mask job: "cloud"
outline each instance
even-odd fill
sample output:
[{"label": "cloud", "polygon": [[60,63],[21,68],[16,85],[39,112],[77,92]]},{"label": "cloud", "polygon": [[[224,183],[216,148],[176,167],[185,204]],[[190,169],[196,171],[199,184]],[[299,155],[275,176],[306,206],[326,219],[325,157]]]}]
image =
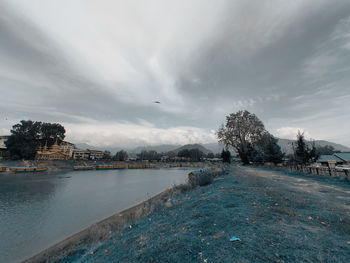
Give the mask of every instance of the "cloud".
[{"label": "cloud", "polygon": [[112,146],[127,147],[131,145],[137,145],[142,146],[146,145],[169,144],[207,143],[213,142],[217,141],[215,136],[215,132],[193,127],[173,127],[161,129],[148,125],[128,123],[118,123],[112,124],[100,123],[96,124],[84,124],[80,125],[72,124],[66,124],[65,126],[67,130],[67,139],[71,140],[78,143],[86,143],[95,146]]},{"label": "cloud", "polygon": [[[103,138],[110,143],[128,142],[133,144],[178,141],[191,142],[195,139],[211,138],[210,130],[217,129],[224,120],[226,114],[242,109],[246,109],[257,114],[271,131],[275,132],[282,127],[304,127],[314,136],[333,139],[350,146],[350,139],[332,127],[338,126],[345,131],[350,129],[350,125],[340,121],[349,115],[350,107],[346,100],[348,91],[350,60],[348,49],[350,41],[350,2],[346,0],[328,1],[259,1],[230,0],[208,1],[197,0],[187,1],[171,1],[153,0],[145,2],[135,1],[53,1],[39,0],[32,2],[21,0],[10,0],[0,2],[0,88],[3,99],[0,104],[0,126],[7,131],[14,124],[3,121],[6,117],[14,121],[30,119],[63,123],[74,130],[74,139],[87,138],[92,144],[103,143]],[[106,134],[100,127],[107,129],[119,128],[126,132],[102,137],[97,133]],[[120,136],[124,140],[110,139]],[[162,104],[153,104],[156,99]]]},{"label": "cloud", "polygon": [[290,139],[295,140],[298,133],[299,132],[303,133],[306,139],[311,139],[309,132],[302,128],[292,127],[282,127],[278,129],[277,130],[276,136],[279,138]]}]

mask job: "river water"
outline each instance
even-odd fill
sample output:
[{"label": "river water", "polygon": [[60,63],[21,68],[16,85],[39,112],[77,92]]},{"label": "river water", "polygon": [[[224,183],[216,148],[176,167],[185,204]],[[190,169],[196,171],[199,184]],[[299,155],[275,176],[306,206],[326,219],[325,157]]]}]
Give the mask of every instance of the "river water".
[{"label": "river water", "polygon": [[137,169],[90,171],[74,171],[52,174],[48,173],[36,174],[16,174],[8,175],[0,174],[0,262],[18,262],[41,251],[50,246],[117,212],[141,202],[175,184],[183,183],[187,177],[188,169],[172,168],[174,169]]}]

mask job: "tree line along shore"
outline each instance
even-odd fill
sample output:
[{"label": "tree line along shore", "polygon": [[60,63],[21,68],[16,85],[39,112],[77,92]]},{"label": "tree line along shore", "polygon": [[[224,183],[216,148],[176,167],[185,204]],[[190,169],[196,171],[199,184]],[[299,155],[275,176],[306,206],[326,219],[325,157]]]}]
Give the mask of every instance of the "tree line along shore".
[{"label": "tree line along shore", "polygon": [[159,153],[153,150],[148,151],[143,150],[139,153],[130,155],[125,150],[121,150],[113,154],[108,151],[85,149],[87,150],[77,149],[73,143],[65,141],[65,129],[61,124],[55,123],[48,123],[28,120],[28,121],[23,120],[19,123],[14,125],[11,130],[11,135],[7,136],[1,136],[0,158],[7,160],[47,160],[106,161],[153,161],[176,162],[180,161],[195,162],[206,160],[230,162],[233,157],[237,158],[244,164],[262,164],[266,163],[281,164],[304,164],[313,163],[317,161],[321,155],[333,154],[335,151],[332,146],[317,146],[314,141],[310,145],[306,141],[303,133],[299,131],[296,135],[296,141],[291,143],[293,150],[293,154],[287,154],[283,153],[274,136],[266,130],[264,125],[260,119],[255,115],[245,110],[230,114],[226,116],[226,122],[218,129],[216,134],[219,142],[223,145],[224,148],[221,153],[204,152],[200,149],[200,145],[196,148],[184,148],[178,151],[171,151]]}]

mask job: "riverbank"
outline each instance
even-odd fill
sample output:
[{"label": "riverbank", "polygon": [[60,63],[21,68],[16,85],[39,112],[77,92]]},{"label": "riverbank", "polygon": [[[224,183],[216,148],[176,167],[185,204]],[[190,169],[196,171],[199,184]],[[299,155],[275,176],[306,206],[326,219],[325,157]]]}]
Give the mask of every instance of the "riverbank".
[{"label": "riverbank", "polygon": [[[13,167],[43,167],[47,168],[47,172],[59,172],[72,170],[74,166],[92,166],[94,167],[98,165],[111,165],[124,167],[128,168],[128,166],[139,167],[143,166],[148,168],[161,169],[167,168],[186,167],[201,168],[212,165],[210,163],[198,162],[150,162],[132,161],[118,162],[120,161],[102,160],[95,161],[91,160],[85,160],[81,161],[75,160],[38,160],[24,161],[20,160],[16,161],[8,160],[0,160],[0,167],[7,167],[5,168]],[[1,173],[12,173],[14,172],[7,171]]]},{"label": "riverbank", "polygon": [[[174,195],[164,197],[162,206],[155,206],[140,218],[133,217],[129,224],[127,219],[120,228],[112,229],[107,227],[107,235],[102,235],[103,239],[93,239],[74,243],[73,249],[65,250],[65,246],[61,246],[63,254],[44,254],[27,262],[110,262],[347,262],[350,257],[350,185],[345,181],[305,176],[263,169],[235,167],[227,174],[216,178],[212,184]],[[233,236],[239,237],[240,241],[229,242]]]},{"label": "riverbank", "polygon": [[169,169],[129,169],[74,171],[34,173],[0,174],[0,262],[19,262],[67,238],[112,215],[142,202],[175,185],[185,182],[188,174],[193,169],[189,168],[171,168]]}]

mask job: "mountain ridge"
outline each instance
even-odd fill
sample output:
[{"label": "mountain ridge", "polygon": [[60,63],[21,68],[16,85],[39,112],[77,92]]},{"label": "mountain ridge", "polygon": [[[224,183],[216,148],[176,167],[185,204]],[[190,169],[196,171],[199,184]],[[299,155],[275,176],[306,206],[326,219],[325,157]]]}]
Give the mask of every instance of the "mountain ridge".
[{"label": "mountain ridge", "polygon": [[[149,151],[152,150],[156,151],[159,153],[163,152],[165,153],[170,152],[176,150],[176,153],[182,147],[186,146],[190,147],[187,149],[193,149],[192,145],[196,145],[200,148],[203,147],[206,154],[210,152],[214,153],[220,153],[224,148],[223,144],[215,143],[202,143],[181,145],[177,144],[164,144],[149,146],[127,147],[106,147],[92,146],[85,143],[77,143],[75,147],[82,149],[92,149],[107,150],[114,154],[118,151],[125,150],[129,153],[139,153],[143,150]],[[336,151],[346,152],[350,152],[350,147],[340,144],[324,140],[316,140],[315,142],[316,146],[323,146],[328,145],[333,146]],[[282,152],[289,154],[293,153],[293,147],[292,142],[296,142],[296,140],[278,138],[278,143],[281,148]],[[311,145],[312,141],[307,141],[308,145],[312,146]]]},{"label": "mountain ridge", "polygon": [[198,144],[187,144],[170,151],[171,152],[172,152],[176,154],[176,155],[181,151],[186,149],[188,150],[197,149],[204,153],[205,154],[212,153],[212,151],[211,151],[203,146],[204,145]]}]

